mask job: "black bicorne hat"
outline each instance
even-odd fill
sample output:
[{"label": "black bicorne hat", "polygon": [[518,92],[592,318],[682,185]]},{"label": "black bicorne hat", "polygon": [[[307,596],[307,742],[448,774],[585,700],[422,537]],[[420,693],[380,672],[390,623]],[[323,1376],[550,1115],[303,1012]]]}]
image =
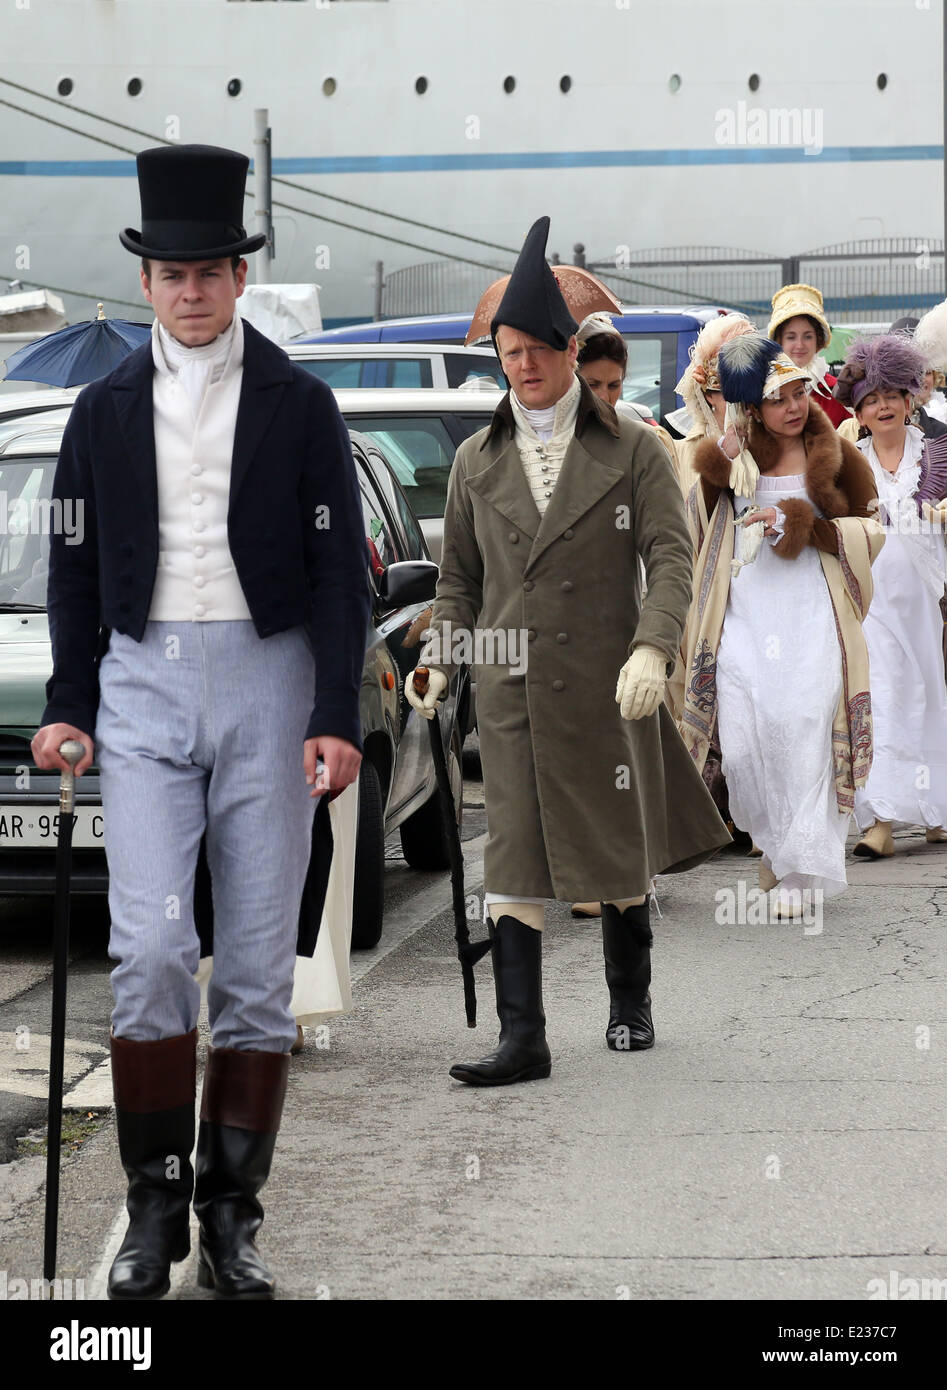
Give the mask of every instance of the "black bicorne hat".
[{"label": "black bicorne hat", "polygon": [[123,247],[142,257],[162,261],[189,261],[218,259],[257,251],[267,240],[264,234],[248,236],[243,221],[243,205],[249,160],[244,154],[219,147],[199,145],[155,147],[138,153],[137,165],[141,207],[141,232],[128,228],[119,233]]},{"label": "black bicorne hat", "polygon": [[530,229],[490,326],[495,346],[497,329],[504,325],[524,332],[559,351],[565,351],[578,326],[568,307],[555,277],[546,260],[545,251],[550,225],[549,216],[538,218]]}]

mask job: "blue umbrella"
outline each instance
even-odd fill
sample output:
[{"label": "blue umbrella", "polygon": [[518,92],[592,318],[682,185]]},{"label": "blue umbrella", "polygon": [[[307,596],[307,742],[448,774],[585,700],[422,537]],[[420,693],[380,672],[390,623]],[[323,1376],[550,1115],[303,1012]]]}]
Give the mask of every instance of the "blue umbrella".
[{"label": "blue umbrella", "polygon": [[83,385],[107,374],[130,353],[150,339],[151,328],[149,324],[116,319],[107,321],[100,302],[97,319],[59,330],[23,347],[7,359],[5,377],[9,380],[20,380],[63,387]]}]

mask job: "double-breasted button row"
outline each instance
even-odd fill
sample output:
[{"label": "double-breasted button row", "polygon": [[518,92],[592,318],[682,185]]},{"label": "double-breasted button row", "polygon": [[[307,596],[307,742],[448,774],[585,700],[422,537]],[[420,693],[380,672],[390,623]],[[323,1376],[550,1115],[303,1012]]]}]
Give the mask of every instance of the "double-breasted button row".
[{"label": "double-breasted button row", "polygon": [[556,639],[558,644],[565,644],[568,640],[568,634],[564,632],[559,632]]},{"label": "double-breasted button row", "polygon": [[565,687],[564,681],[560,679],[557,679],[552,682],[552,689],[556,692],[561,692]]},{"label": "double-breasted button row", "polygon": [[572,592],[574,587],[573,582],[568,580],[564,580],[561,584],[561,590],[564,592]]},{"label": "double-breasted button row", "polygon": [[519,539],[518,533],[514,532],[509,532],[509,539],[510,543],[514,544],[518,543]]},{"label": "double-breasted button row", "polygon": [[523,588],[525,592],[532,592],[535,586],[534,581],[530,580],[526,580],[523,584]]}]

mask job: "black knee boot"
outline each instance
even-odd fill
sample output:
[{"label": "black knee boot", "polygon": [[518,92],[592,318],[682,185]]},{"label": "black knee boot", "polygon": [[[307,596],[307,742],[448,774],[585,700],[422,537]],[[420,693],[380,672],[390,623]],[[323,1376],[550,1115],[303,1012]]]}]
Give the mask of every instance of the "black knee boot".
[{"label": "black knee boot", "polygon": [[546,1041],[541,982],[542,933],[506,914],[494,925],[490,921],[489,928],[493,944],[493,962],[498,1014],[501,1026],[498,1049],[477,1062],[456,1064],[450,1071],[451,1077],[473,1085],[499,1085],[549,1077],[551,1069],[551,1055]]},{"label": "black knee boot", "polygon": [[281,1116],[288,1074],[289,1054],[208,1048],[197,1149],[194,1209],[200,1223],[198,1282],[201,1287],[214,1289],[221,1297],[248,1299],[272,1298],[276,1283],[255,1246],[255,1236],[265,1216],[258,1195],[268,1177]]},{"label": "black knee boot", "polygon": [[606,1039],[611,1050],[643,1050],[653,1046],[654,1038],[649,987],[651,980],[651,946],[653,938],[649,918],[649,904],[647,898],[644,903],[627,907],[623,912],[612,904],[603,904],[602,918],[605,973],[610,995],[610,1012]]},{"label": "black knee boot", "polygon": [[196,1082],[196,1029],[188,1034],[153,1042],[138,1042],[111,1036],[111,1063],[120,1154],[128,1181],[129,1228],[109,1273],[108,1294],[110,1299],[157,1299],[169,1290],[170,1263],[184,1260],[189,1252],[189,1211],[194,1178],[190,1158],[194,1140],[194,1113]]}]

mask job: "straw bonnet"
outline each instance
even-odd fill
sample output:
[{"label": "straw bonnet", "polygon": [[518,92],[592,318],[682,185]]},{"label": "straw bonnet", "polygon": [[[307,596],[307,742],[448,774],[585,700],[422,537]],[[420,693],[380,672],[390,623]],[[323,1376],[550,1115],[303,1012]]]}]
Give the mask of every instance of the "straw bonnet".
[{"label": "straw bonnet", "polygon": [[831,337],[831,329],[825,315],[822,293],[809,284],[790,284],[779,289],[772,298],[772,314],[767,330],[768,336],[774,339],[779,328],[793,318],[799,316],[807,316],[817,324],[822,338],[816,348],[820,352],[828,343]]}]

